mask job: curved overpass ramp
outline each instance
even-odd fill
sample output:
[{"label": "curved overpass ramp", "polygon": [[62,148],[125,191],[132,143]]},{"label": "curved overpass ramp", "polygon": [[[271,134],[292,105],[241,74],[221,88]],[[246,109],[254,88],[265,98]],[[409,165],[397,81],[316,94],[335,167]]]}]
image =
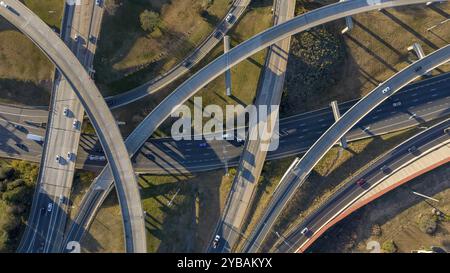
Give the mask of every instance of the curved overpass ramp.
[{"label": "curved overpass ramp", "polygon": [[423,74],[449,61],[450,59],[450,44],[440,49],[407,67],[377,87],[346,112],[338,121],[325,132],[305,154],[297,164],[285,174],[284,179],[280,183],[269,204],[264,214],[248,242],[244,248],[244,252],[256,252],[267,236],[284,207],[307,178],[314,167],[331,148],[360,120],[385,100],[400,89]]},{"label": "curved overpass ramp", "polygon": [[[136,128],[128,137],[125,142],[127,149],[132,157],[153,133],[170,115],[173,109],[185,102],[204,86],[229,69],[257,52],[267,47],[295,34],[319,25],[352,15],[378,9],[430,2],[438,2],[438,0],[431,1],[421,0],[353,0],[329,5],[309,12],[273,27],[257,35],[235,47],[225,54],[219,57],[199,71],[182,84],[159,104]],[[89,224],[97,210],[113,185],[111,174],[106,167],[102,172],[83,199],[79,213],[76,218],[75,222],[69,230],[67,240],[73,239],[75,234],[80,238]],[[93,215],[85,215],[88,213]]]},{"label": "curved overpass ramp", "polygon": [[[180,63],[175,66],[167,72],[142,85],[118,95],[105,98],[108,105],[111,109],[122,107],[156,92],[160,90],[187,73],[207,55],[221,41],[223,36],[230,30],[244,13],[251,1],[249,0],[235,0],[227,14],[233,14],[235,17],[233,24],[228,24],[224,18],[219,22],[217,27],[211,33],[193,52]],[[217,32],[221,33],[220,37],[215,36]]]},{"label": "curved overpass ramp", "polygon": [[16,27],[33,41],[50,59],[69,82],[83,106],[95,129],[109,162],[110,169],[116,182],[117,190],[124,220],[124,224],[126,248],[127,252],[146,252],[145,230],[139,192],[136,178],[119,130],[112,115],[99,91],[78,60],[59,37],[38,17],[26,7],[18,1],[12,0],[3,0],[9,7],[0,7],[0,15]]},{"label": "curved overpass ramp", "polygon": [[[445,164],[450,161],[450,132],[447,133],[443,130],[450,127],[450,119],[448,119],[424,131],[419,133],[407,140],[388,152],[359,175],[349,181],[349,183],[337,192],[318,209],[303,221],[291,229],[285,238],[285,242],[277,242],[276,252],[303,252],[328,229],[341,220],[358,209],[386,193],[423,174]],[[367,187],[360,187],[354,183],[361,178],[365,178]],[[307,237],[302,235],[301,231],[305,226],[312,231]],[[414,145],[417,149],[417,153],[411,153],[407,150]],[[379,169],[386,165],[389,169],[389,173],[385,173]]]}]

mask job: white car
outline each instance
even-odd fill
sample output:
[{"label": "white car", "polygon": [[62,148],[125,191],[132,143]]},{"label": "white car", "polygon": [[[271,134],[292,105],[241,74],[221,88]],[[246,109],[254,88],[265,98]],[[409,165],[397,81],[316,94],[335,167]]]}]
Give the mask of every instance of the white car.
[{"label": "white car", "polygon": [[226,18],[225,20],[230,24],[232,24],[234,19],[234,15],[231,13],[229,13]]},{"label": "white car", "polygon": [[238,143],[244,142],[244,139],[243,139],[238,136],[237,135],[236,140]]},{"label": "white car", "polygon": [[67,156],[68,160],[69,161],[73,161],[75,157],[75,154],[71,152],[68,152]]},{"label": "white car", "polygon": [[301,234],[305,236],[306,235],[308,235],[306,234],[310,231],[309,230],[306,226],[301,232]]},{"label": "white car", "polygon": [[215,250],[218,246],[219,244],[219,242],[221,237],[218,235],[216,235],[213,241],[212,245]]},{"label": "white car", "polygon": [[47,207],[47,211],[50,212],[52,211],[53,205],[52,203],[49,203]]},{"label": "white car", "polygon": [[89,160],[94,161],[104,161],[106,160],[105,156],[89,155],[88,158]]},{"label": "white car", "polygon": [[57,163],[59,163],[61,158],[60,157],[58,154],[55,159]]},{"label": "white car", "polygon": [[232,134],[228,133],[226,133],[222,135],[222,138],[225,140],[232,137]]},{"label": "white car", "polygon": [[79,122],[76,118],[73,122],[73,124],[72,124],[74,129],[78,129]]},{"label": "white car", "polygon": [[0,6],[5,7],[3,8],[8,8],[8,6],[5,2],[1,1],[0,2]]},{"label": "white car", "polygon": [[391,92],[391,88],[389,86],[387,87],[382,90],[382,94],[385,94],[389,92],[390,90]]}]

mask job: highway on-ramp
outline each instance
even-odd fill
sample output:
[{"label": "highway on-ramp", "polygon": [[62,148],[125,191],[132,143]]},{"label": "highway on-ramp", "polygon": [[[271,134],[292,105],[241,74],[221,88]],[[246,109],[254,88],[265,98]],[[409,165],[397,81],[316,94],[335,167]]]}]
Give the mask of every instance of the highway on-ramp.
[{"label": "highway on-ramp", "polygon": [[251,1],[252,0],[234,0],[228,13],[233,15],[231,23],[227,22],[224,18],[220,21],[213,32],[188,56],[181,62],[165,73],[142,85],[120,94],[105,98],[108,106],[112,109],[124,106],[156,92],[167,86],[188,72],[198,63],[211,51],[213,50],[218,43],[222,41],[223,37],[236,23],[246,10]]},{"label": "highway on-ramp", "polygon": [[57,35],[37,16],[19,1],[11,0],[3,0],[7,7],[0,7],[0,15],[31,39],[49,58],[56,66],[60,72],[67,80],[76,93],[95,129],[107,158],[115,181],[123,218],[125,234],[126,252],[146,252],[145,230],[142,207],[136,178],[118,127],[114,118],[99,91],[83,67],[71,51]]},{"label": "highway on-ramp", "polygon": [[[266,158],[267,152],[270,148],[273,130],[269,124],[275,124],[279,117],[278,111],[281,100],[291,41],[290,37],[271,46],[268,51],[262,77],[255,101],[255,107],[265,106],[268,107],[267,115],[263,117],[259,116],[254,124],[249,127],[243,151],[241,156],[236,174],[219,221],[210,241],[214,243],[216,235],[220,237],[220,244],[214,246],[210,243],[207,252],[232,252],[239,240],[241,232],[241,227],[248,212],[249,207]],[[294,17],[296,0],[276,0],[274,3],[274,25],[284,22]],[[262,139],[260,128],[267,128],[268,134]]]},{"label": "highway on-ramp", "polygon": [[[391,175],[399,168],[420,156],[425,152],[450,140],[450,131],[446,132],[444,130],[450,127],[450,118],[418,134],[404,142],[388,152],[373,163],[361,173],[350,180],[344,187],[340,189],[322,205],[303,221],[290,229],[284,239],[279,241],[275,246],[275,252],[294,252],[307,243],[309,246],[312,242],[311,236],[316,240],[319,236],[312,236],[318,233],[323,234],[323,227],[342,212],[360,199],[365,193],[374,189],[377,184]],[[355,183],[363,178],[365,182],[361,187]],[[309,232],[304,235],[300,232],[308,227]],[[409,151],[413,146],[417,149],[413,152]],[[303,247],[302,251],[306,251]],[[327,225],[327,228],[331,227]]]},{"label": "highway on-ramp", "polygon": [[[410,84],[384,102],[353,127],[346,135],[349,141],[375,136],[414,126],[419,126],[424,122],[446,117],[450,114],[450,96],[448,92],[450,85],[450,72]],[[214,170],[231,166],[238,166],[243,147],[242,143],[227,140],[199,141],[192,140],[176,141],[171,138],[149,138],[132,161],[135,171],[139,173],[166,174],[181,174]],[[330,107],[298,114],[280,119],[279,148],[266,154],[268,160],[294,156],[307,151],[317,140],[335,121]],[[6,158],[21,159],[33,162],[38,162],[42,151],[42,146],[35,142],[26,138],[27,133],[45,135],[45,129],[29,124],[28,109],[0,106],[0,155]],[[77,157],[76,168],[97,171],[105,166],[105,160],[90,159],[90,156],[103,156],[97,136],[89,134],[82,134]],[[341,114],[349,110],[359,99],[356,99],[339,104]],[[37,121],[49,114],[46,110],[31,110],[36,115]],[[226,155],[223,151],[226,146]]]},{"label": "highway on-ramp", "polygon": [[[125,141],[130,157],[134,156],[158,127],[167,119],[175,108],[185,102],[204,86],[229,69],[253,54],[277,42],[300,32],[325,23],[348,16],[377,9],[386,8],[437,1],[413,0],[383,0],[371,1],[355,0],[353,1],[341,2],[320,8],[296,17],[288,21],[273,27],[253,37],[237,46],[204,67],[182,84],[159,104],[152,111],[134,130]],[[81,208],[69,233],[67,239],[81,236],[79,231],[85,227],[86,223],[91,222],[96,210],[100,207],[101,203],[107,196],[113,184],[110,172],[107,167],[102,172],[83,199]],[[89,212],[93,215],[85,215]],[[101,198],[97,199],[100,194]]]},{"label": "highway on-ramp", "polygon": [[373,90],[350,109],[320,137],[293,168],[287,171],[273,195],[263,215],[251,235],[248,239],[244,247],[244,252],[256,252],[271,230],[276,220],[288,202],[307,178],[314,167],[331,148],[359,121],[384,101],[401,88],[415,79],[450,60],[450,44],[428,55],[422,59],[410,65],[396,74]]},{"label": "highway on-ramp", "polygon": [[[80,138],[84,111],[75,93],[65,79],[56,71],[52,93],[44,147],[42,155],[36,191],[33,201],[41,205],[34,205],[28,221],[27,227],[18,250],[22,252],[51,252],[59,250],[63,236],[70,205],[69,203],[75,169],[75,165]],[[73,2],[66,2],[60,36],[87,69],[91,68],[96,46],[92,41],[96,41],[99,33],[103,13],[103,9],[100,5],[96,5],[94,0],[90,0],[77,3]],[[42,215],[49,204],[53,206],[51,212]]]}]

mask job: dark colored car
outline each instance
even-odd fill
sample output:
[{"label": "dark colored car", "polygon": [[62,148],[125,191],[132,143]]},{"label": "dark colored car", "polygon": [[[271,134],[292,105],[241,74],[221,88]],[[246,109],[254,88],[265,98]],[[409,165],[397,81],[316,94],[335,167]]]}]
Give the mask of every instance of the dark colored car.
[{"label": "dark colored car", "polygon": [[362,187],[364,184],[365,186],[366,180],[362,178],[360,179],[355,183],[359,186]]},{"label": "dark colored car", "polygon": [[216,31],[214,35],[215,38],[217,39],[221,39],[222,35],[223,35],[221,31]]}]

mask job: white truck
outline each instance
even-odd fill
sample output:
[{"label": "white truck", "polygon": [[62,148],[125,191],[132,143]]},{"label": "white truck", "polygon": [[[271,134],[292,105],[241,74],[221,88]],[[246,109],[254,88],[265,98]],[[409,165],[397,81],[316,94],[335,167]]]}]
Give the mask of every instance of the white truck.
[{"label": "white truck", "polygon": [[38,142],[44,142],[44,137],[38,135],[32,134],[27,134],[27,139],[28,139]]}]

